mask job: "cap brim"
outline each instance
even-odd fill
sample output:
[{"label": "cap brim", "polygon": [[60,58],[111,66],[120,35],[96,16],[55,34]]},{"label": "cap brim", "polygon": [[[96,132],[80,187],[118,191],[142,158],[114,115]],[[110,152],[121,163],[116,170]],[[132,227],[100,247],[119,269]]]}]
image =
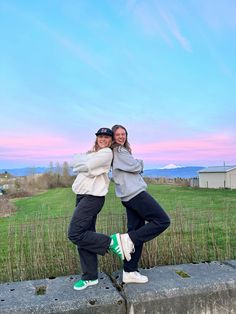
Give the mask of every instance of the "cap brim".
[{"label": "cap brim", "polygon": [[112,137],[113,135],[112,134],[102,133],[95,133],[96,136],[100,135],[104,135]]}]

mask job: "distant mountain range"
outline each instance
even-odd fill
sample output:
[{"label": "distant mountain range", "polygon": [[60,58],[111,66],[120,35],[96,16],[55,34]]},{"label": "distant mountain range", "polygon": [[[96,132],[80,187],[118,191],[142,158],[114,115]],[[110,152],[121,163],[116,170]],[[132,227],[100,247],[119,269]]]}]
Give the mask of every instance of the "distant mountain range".
[{"label": "distant mountain range", "polygon": [[6,169],[0,169],[0,173],[4,173],[5,171],[9,173],[14,176],[27,176],[31,174],[37,174],[44,173],[50,168],[44,167],[24,167],[26,168],[22,168]]},{"label": "distant mountain range", "polygon": [[[206,167],[193,166],[185,167],[177,166],[172,164],[161,168],[151,169],[144,170],[143,175],[143,176],[155,178],[153,177],[160,177],[175,178],[179,177],[180,178],[189,178],[198,177],[198,171]],[[0,169],[0,173],[4,173],[6,171],[14,176],[26,176],[31,174],[40,173],[45,173],[50,168],[44,167],[37,167],[33,168],[27,167],[26,168],[4,169]]]},{"label": "distant mountain range", "polygon": [[186,179],[191,178],[198,177],[198,171],[206,167],[193,166],[189,166],[190,167],[165,168],[157,169],[152,169],[144,170],[143,176],[155,178],[153,177],[157,177],[176,178],[184,178]]}]

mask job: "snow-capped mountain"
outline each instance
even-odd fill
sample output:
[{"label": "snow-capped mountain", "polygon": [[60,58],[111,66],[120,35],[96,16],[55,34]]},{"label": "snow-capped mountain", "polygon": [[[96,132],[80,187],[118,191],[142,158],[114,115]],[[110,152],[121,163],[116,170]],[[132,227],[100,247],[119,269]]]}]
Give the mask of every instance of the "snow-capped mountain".
[{"label": "snow-capped mountain", "polygon": [[182,166],[177,165],[173,164],[169,164],[163,167],[158,168],[160,169],[172,169],[181,168]]}]

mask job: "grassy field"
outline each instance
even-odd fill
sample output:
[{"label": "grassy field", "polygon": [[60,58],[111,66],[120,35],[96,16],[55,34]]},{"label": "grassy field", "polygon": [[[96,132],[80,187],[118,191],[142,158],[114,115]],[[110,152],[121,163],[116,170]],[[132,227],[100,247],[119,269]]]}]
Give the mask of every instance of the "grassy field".
[{"label": "grassy field", "polygon": [[[226,190],[194,189],[193,188],[162,185],[149,185],[148,190],[167,212],[171,219],[171,226],[164,234],[145,244],[140,265],[142,267],[150,267],[157,265],[232,259],[236,259],[236,191]],[[0,282],[9,281],[52,277],[80,272],[78,255],[75,246],[67,240],[67,228],[74,208],[75,196],[69,187],[51,190],[32,197],[14,200],[17,210],[10,217],[0,218]],[[124,209],[119,200],[115,196],[114,187],[111,183],[104,207],[98,219],[97,230],[109,234],[116,232],[124,232],[126,228],[126,217]],[[122,266],[118,258],[108,253],[105,257],[101,257],[99,263],[101,271],[111,272]]]}]

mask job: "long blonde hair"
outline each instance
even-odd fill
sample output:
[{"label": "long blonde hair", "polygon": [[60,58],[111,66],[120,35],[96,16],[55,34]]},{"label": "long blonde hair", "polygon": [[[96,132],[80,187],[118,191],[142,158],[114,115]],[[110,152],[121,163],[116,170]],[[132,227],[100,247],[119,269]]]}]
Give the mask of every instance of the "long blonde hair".
[{"label": "long blonde hair", "polygon": [[128,133],[125,127],[121,125],[117,125],[119,124],[115,125],[112,127],[113,135],[113,139],[112,146],[110,147],[114,148],[118,146],[120,146],[120,144],[116,143],[114,140],[114,135],[116,131],[116,130],[120,128],[124,130],[126,134],[126,140],[123,146],[131,153],[132,153],[132,151],[130,145],[128,141]]},{"label": "long blonde hair", "polygon": [[97,136],[94,144],[92,148],[89,152],[96,152],[100,150],[100,148],[98,144],[97,138]]},{"label": "long blonde hair", "polygon": [[[92,149],[87,152],[88,153],[90,153],[99,151],[101,149],[98,144],[98,138],[96,135],[96,139],[94,144],[92,148],[90,148]],[[112,145],[112,142],[111,143]]]}]

